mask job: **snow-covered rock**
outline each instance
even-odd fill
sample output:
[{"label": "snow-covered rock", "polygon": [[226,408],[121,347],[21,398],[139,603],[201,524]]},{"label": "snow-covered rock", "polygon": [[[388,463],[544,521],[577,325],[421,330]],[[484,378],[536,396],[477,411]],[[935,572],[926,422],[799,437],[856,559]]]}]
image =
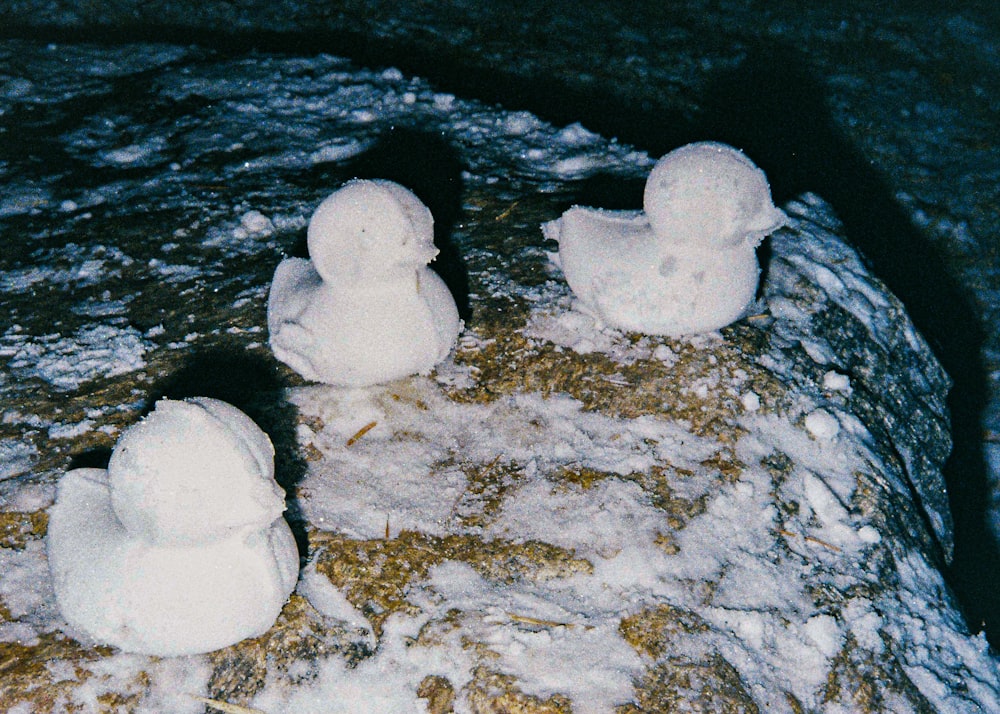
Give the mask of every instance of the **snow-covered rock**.
[{"label": "snow-covered rock", "polygon": [[[8,192],[0,267],[6,325],[0,338],[0,455],[0,651],[4,665],[0,704],[11,711],[201,712],[209,699],[271,714],[322,711],[647,711],[996,711],[997,663],[982,637],[970,634],[942,575],[952,533],[939,469],[949,449],[944,377],[899,304],[863,266],[822,201],[810,196],[784,206],[791,224],[776,233],[759,311],[715,333],[676,340],[611,329],[576,309],[564,280],[548,264],[537,228],[579,197],[580,179],[604,171],[614,180],[645,177],[654,161],[629,144],[446,93],[397,69],[360,69],[331,55],[213,54],[171,45],[92,46],[4,41],[11,65],[0,121],[18,141],[0,146]],[[213,653],[163,658],[123,653],[72,636],[58,610],[44,545],[49,511],[67,463],[91,467],[160,392],[172,395],[210,394],[244,407],[275,441],[277,478],[290,492],[294,522],[311,558],[301,580],[268,632]],[[290,253],[327,187],[393,162],[361,155],[395,125],[453,141],[462,169],[435,180],[460,191],[449,236],[467,271],[472,316],[455,352],[428,376],[351,390],[294,381],[266,348],[267,287],[281,255]]]}]

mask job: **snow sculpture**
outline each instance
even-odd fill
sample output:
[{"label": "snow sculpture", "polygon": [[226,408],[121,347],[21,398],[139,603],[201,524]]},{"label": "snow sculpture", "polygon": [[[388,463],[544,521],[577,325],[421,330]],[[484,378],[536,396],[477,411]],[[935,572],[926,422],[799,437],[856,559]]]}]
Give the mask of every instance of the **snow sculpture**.
[{"label": "snow sculpture", "polygon": [[125,431],[113,450],[108,469],[81,468],[64,474],[51,512],[47,538],[48,555],[58,606],[69,625],[98,641],[131,652],[167,656],[208,652],[263,633],[272,626],[298,578],[298,551],[291,532],[283,517],[284,493],[274,480],[273,447],[267,435],[244,413],[227,403],[207,397],[180,401],[162,399],[146,418]]},{"label": "snow sculpture", "polygon": [[564,275],[581,306],[612,327],[659,335],[679,335],[716,330],[741,317],[755,295],[760,271],[754,250],[764,237],[787,223],[786,215],[773,205],[765,174],[738,150],[721,143],[703,142],[682,146],[658,160],[645,184],[643,211],[612,211],[574,206],[557,219],[542,225],[544,236],[559,243],[558,258]]},{"label": "snow sculpture", "polygon": [[455,301],[441,278],[426,266],[439,253],[433,242],[433,218],[428,208],[408,189],[388,180],[352,180],[322,202],[310,220],[307,237],[311,260],[289,258],[278,264],[271,287],[267,311],[270,344],[275,356],[309,380],[344,386],[363,386],[430,371],[452,348],[462,327]]}]

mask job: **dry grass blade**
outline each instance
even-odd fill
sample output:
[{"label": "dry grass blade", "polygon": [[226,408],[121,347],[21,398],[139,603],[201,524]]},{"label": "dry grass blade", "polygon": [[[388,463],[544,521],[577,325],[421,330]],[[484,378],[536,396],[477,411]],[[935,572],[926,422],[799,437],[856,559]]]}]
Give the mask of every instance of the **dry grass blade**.
[{"label": "dry grass blade", "polygon": [[826,548],[832,551],[837,552],[842,552],[842,549],[840,547],[817,538],[809,535],[802,536],[805,541],[811,542]]},{"label": "dry grass blade", "polygon": [[367,424],[360,429],[351,437],[347,440],[345,445],[348,447],[352,446],[371,430],[377,426],[377,422],[373,421]]},{"label": "dry grass blade", "polygon": [[506,614],[511,621],[517,623],[540,627],[551,628],[561,627],[574,628],[579,625],[569,622],[563,622],[537,618],[527,616],[519,615],[515,613],[507,612]]},{"label": "dry grass blade", "polygon": [[520,202],[519,200],[512,203],[508,207],[494,218],[495,221],[503,221],[509,217]]},{"label": "dry grass blade", "polygon": [[[834,552],[843,552],[840,547],[810,535],[802,535],[803,540],[826,548]],[[799,534],[783,529],[777,529],[777,533],[788,538],[794,538],[799,537]]]}]

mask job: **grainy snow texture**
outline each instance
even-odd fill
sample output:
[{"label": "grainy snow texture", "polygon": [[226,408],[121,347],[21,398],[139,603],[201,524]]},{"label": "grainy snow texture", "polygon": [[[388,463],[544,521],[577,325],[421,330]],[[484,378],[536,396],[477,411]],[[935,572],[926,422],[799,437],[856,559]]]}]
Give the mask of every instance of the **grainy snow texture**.
[{"label": "grainy snow texture", "polygon": [[732,147],[714,142],[698,142],[679,147],[656,162],[644,186],[643,211],[609,211],[575,206],[558,219],[542,225],[543,235],[559,244],[558,265],[582,307],[611,327],[650,334],[679,336],[718,330],[742,316],[756,295],[760,270],[755,251],[762,240],[787,222],[784,214],[773,206],[766,177],[748,158]]},{"label": "grainy snow texture", "polygon": [[426,265],[441,252],[434,245],[433,215],[410,190],[390,180],[352,180],[324,199],[311,218],[308,229],[309,260],[289,258],[278,265],[269,291],[267,315],[269,343],[276,356],[308,380],[343,386],[367,386],[415,374],[426,374],[452,351],[461,327],[457,306],[444,281]]},{"label": "grainy snow texture", "polygon": [[[170,44],[80,45],[4,40],[0,125],[15,148],[2,143],[3,295],[0,445],[0,650],[5,664],[0,700],[9,711],[205,712],[203,697],[268,712],[586,712],[735,711],[988,712],[1000,709],[997,661],[982,635],[970,635],[940,571],[954,544],[940,469],[949,449],[945,377],[900,305],[847,245],[832,210],[814,194],[782,204],[792,222],[774,235],[760,302],[747,318],[721,331],[684,340],[609,330],[575,308],[564,278],[549,263],[539,224],[645,178],[654,162],[647,153],[594,132],[583,114],[557,124],[453,94],[398,68],[362,68],[330,54],[220,53]],[[289,518],[308,559],[295,592],[268,633],[215,653],[163,659],[88,646],[69,637],[48,576],[44,537],[58,477],[67,467],[96,467],[119,436],[161,397],[198,395],[222,397],[250,414],[276,444],[276,477],[289,494]],[[264,309],[274,268],[301,250],[309,215],[330,191],[355,176],[391,178],[413,189],[434,214],[442,272],[467,322],[455,354],[427,375],[357,390],[305,384],[272,358]],[[981,179],[934,142],[956,133],[973,141],[983,113],[948,113],[948,82],[932,93],[918,76],[889,73],[889,86],[909,109],[896,134],[858,132],[906,196],[902,203],[942,240],[979,255],[991,250],[972,239],[995,217]],[[611,78],[638,70],[678,96],[706,72],[740,65],[725,35],[744,19],[737,13],[717,24],[721,39],[698,52],[606,65]],[[903,29],[871,27],[860,17],[819,30],[771,17],[771,32],[839,46],[854,32],[876,32],[878,48],[917,55]],[[867,74],[845,70],[832,79],[832,111],[845,126],[892,110],[882,103],[844,104],[868,93]],[[987,33],[976,21],[955,13],[939,26],[948,43]],[[962,191],[934,193],[921,163],[899,159],[912,149]],[[407,6],[382,13],[376,41],[404,35]],[[566,47],[566,65],[580,71],[571,32],[547,34]],[[989,66],[997,52],[979,42],[968,53]],[[295,24],[288,5],[278,4],[275,30]],[[72,23],[74,10],[53,5],[48,18]],[[995,162],[995,150],[984,145],[975,156]],[[508,66],[531,69],[530,52]],[[193,11],[199,21],[211,16],[210,3]],[[995,101],[986,82],[977,102]],[[169,22],[171,7],[150,3]]]},{"label": "grainy snow texture", "polygon": [[274,481],[273,448],[269,439],[244,413],[224,402],[206,397],[183,401],[161,400],[144,420],[126,430],[112,452],[108,469],[83,468],[69,471],[60,479],[47,530],[47,554],[58,607],[76,635],[131,652],[164,656],[209,652],[264,633],[272,626],[298,579],[299,559],[293,535],[283,517],[284,494]]}]

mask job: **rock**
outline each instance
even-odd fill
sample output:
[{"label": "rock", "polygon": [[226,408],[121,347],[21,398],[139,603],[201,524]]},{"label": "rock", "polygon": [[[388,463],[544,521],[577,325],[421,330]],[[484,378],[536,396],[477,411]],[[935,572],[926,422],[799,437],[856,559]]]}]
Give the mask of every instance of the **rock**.
[{"label": "rock", "polygon": [[[197,711],[197,697],[271,713],[322,710],[333,700],[363,711],[583,712],[744,711],[992,711],[1000,708],[996,661],[981,636],[971,636],[941,574],[953,545],[940,468],[949,450],[945,376],[899,304],[846,244],[830,209],[814,195],[783,206],[793,222],[772,237],[758,309],[720,333],[680,340],[606,330],[575,308],[567,285],[547,261],[538,228],[576,199],[574,184],[553,172],[514,176],[534,152],[557,151],[555,163],[591,155],[619,167],[642,156],[574,129],[562,144],[535,118],[504,116],[391,75],[362,72],[352,89],[345,64],[331,58],[208,59],[184,48],[108,50],[116,62],[99,61],[79,47],[66,51],[82,61],[51,63],[48,48],[19,45],[25,73],[34,79],[89,66],[116,113],[125,102],[104,73],[122,72],[129,93],[139,84],[158,100],[158,111],[134,118],[135,142],[144,142],[126,175],[112,165],[93,175],[119,177],[87,210],[95,215],[18,212],[10,222],[32,241],[12,240],[0,263],[7,280],[4,304],[19,322],[4,333],[0,391],[9,407],[0,426],[6,456],[0,548],[0,703],[9,710]],[[196,392],[225,399],[247,411],[276,444],[276,477],[291,495],[289,510],[309,559],[299,584],[271,631],[209,655],[156,659],[76,642],[66,635],[47,584],[44,538],[55,475],[67,466],[100,467],[101,451],[159,395],[181,398]],[[259,157],[267,177],[245,172],[243,106],[274,108],[275,121],[251,113],[253,131],[310,123],[317,102],[337,94],[345,139],[324,148],[347,152],[369,138],[374,91],[405,119],[409,110],[474,128],[460,137],[469,169],[450,234],[468,275],[471,313],[455,354],[432,374],[355,391],[305,384],[266,353],[263,301],[274,264],[294,247],[309,205],[356,166],[313,164],[298,134]],[[120,136],[91,101],[37,104],[31,131],[59,137],[69,109],[88,112],[85,139],[69,146],[104,161]],[[109,373],[88,336],[92,325],[110,326],[143,357]],[[538,141],[516,157],[475,143],[482,122]],[[46,190],[85,184],[91,165],[60,159],[57,177],[35,177]],[[32,357],[53,365],[94,358],[92,371],[62,373],[58,386]],[[275,230],[249,234],[239,217],[259,208]],[[273,75],[296,89],[267,105]],[[153,160],[167,151],[179,152],[177,169]],[[26,265],[36,259],[49,268],[45,283]],[[56,87],[90,86],[60,73]]]},{"label": "rock", "polygon": [[[836,223],[820,198],[809,196],[786,207],[793,223],[772,237],[772,256],[758,312],[715,336],[679,340],[616,332],[573,310],[568,288],[537,258],[509,280],[508,290],[474,302],[475,318],[450,366],[431,378],[414,378],[361,391],[301,385],[288,393],[299,412],[300,449],[310,457],[299,492],[315,570],[344,600],[343,611],[333,613],[297,594],[270,633],[211,655],[210,699],[279,712],[267,706],[324,677],[325,661],[345,661],[359,672],[393,653],[404,653],[386,687],[409,688],[434,711],[568,712],[573,711],[798,711],[839,704],[864,712],[934,709],[939,703],[991,702],[994,667],[983,641],[968,635],[938,569],[951,553],[950,526],[939,469],[950,448],[943,398],[949,383],[901,308],[836,233]],[[19,645],[6,676],[8,702],[34,701],[54,675],[31,664],[54,650],[47,635],[31,646]],[[61,646],[54,661],[91,664],[111,651]],[[152,675],[148,670],[115,694],[127,709]],[[45,519],[19,515],[30,527],[7,546],[25,548]],[[540,197],[524,211],[550,210]],[[505,231],[484,220],[475,230]]]},{"label": "rock", "polygon": [[[820,198],[808,196],[787,207],[793,226],[776,234],[759,312],[710,339],[674,340],[614,332],[573,311],[566,289],[555,277],[529,291],[520,283],[482,303],[455,359],[462,373],[391,385],[360,396],[316,387],[295,389],[290,397],[313,426],[303,444],[315,450],[304,485],[317,567],[371,623],[386,648],[393,617],[422,623],[411,648],[467,660],[467,671],[447,684],[473,711],[690,711],[798,711],[838,703],[863,712],[935,708],[927,686],[934,680],[961,703],[962,681],[977,681],[987,693],[994,668],[983,641],[969,636],[938,570],[952,549],[950,523],[939,469],[950,447],[944,398],[949,382],[899,305],[836,233],[837,224]],[[627,697],[581,687],[570,672],[579,667],[606,683],[627,672],[636,687]],[[947,666],[934,651],[944,641],[946,649],[977,654]],[[370,419],[379,425],[349,447],[352,430]],[[389,457],[417,449],[427,454],[416,462]],[[571,646],[575,656],[556,665],[558,645]],[[613,600],[596,609],[582,607],[600,593]],[[385,515],[356,512],[366,504],[383,504]],[[626,642],[635,660],[614,650],[615,640]],[[552,667],[567,674],[555,681],[540,672]],[[323,523],[338,523],[339,534],[325,533]]]}]

